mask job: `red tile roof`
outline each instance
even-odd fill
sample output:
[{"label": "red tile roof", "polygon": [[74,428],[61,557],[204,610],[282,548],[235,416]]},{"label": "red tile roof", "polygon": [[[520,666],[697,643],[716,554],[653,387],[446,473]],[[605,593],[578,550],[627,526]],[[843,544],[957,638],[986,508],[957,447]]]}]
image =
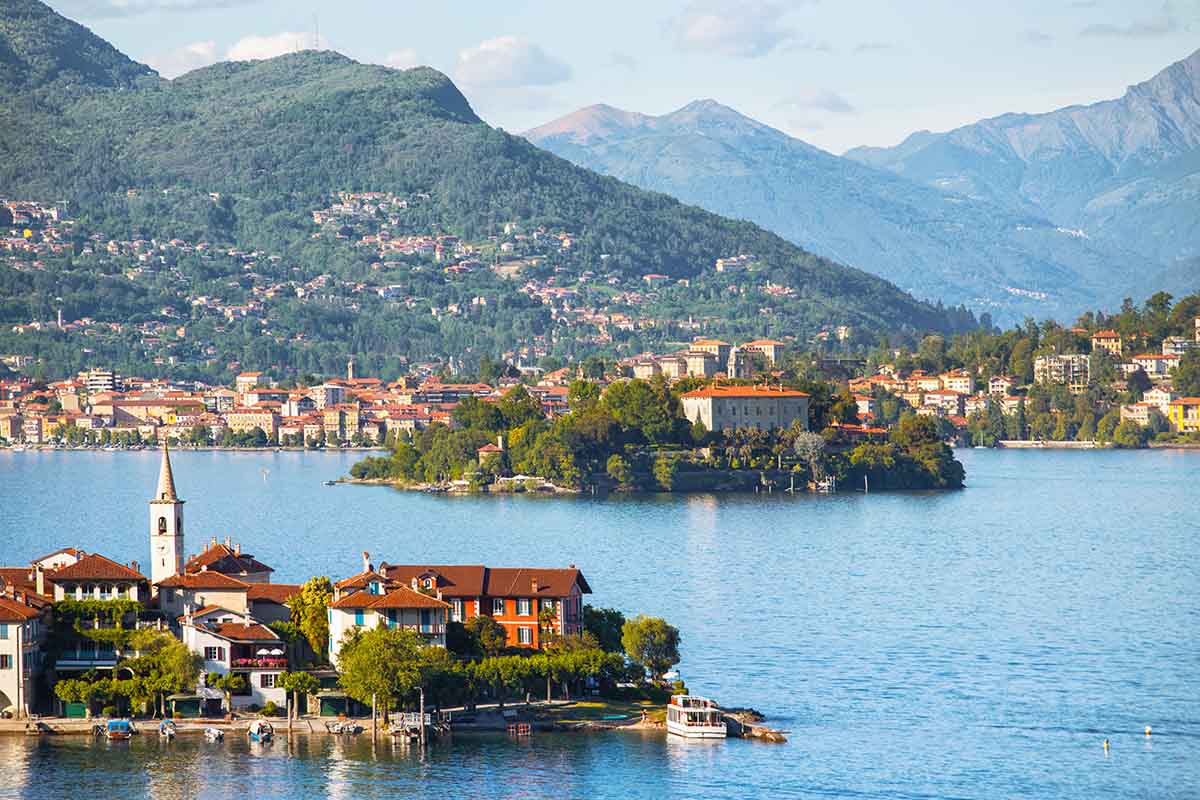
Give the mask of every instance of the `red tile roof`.
[{"label": "red tile roof", "polygon": [[36,589],[36,577],[32,569],[25,567],[0,567],[0,589],[3,586],[12,586],[18,589],[33,591]]},{"label": "red tile roof", "polygon": [[250,585],[244,582],[215,571],[207,570],[200,572],[182,575],[171,576],[155,584],[160,587],[198,589],[241,590],[248,590]]},{"label": "red tile roof", "polygon": [[197,572],[207,566],[209,570],[231,575],[273,572],[272,568],[254,558],[252,554],[241,552],[222,543],[209,546],[202,552],[185,562],[185,572]]},{"label": "red tile roof", "polygon": [[251,583],[247,595],[247,601],[268,601],[282,605],[300,592],[302,586],[298,584],[265,584]]},{"label": "red tile roof", "polygon": [[210,631],[220,637],[239,642],[248,641],[281,641],[275,633],[265,626],[257,623],[246,624],[242,623],[223,623],[208,627]]},{"label": "red tile roof", "polygon": [[24,602],[5,596],[0,596],[0,622],[14,622],[21,623],[39,617],[42,612],[42,608],[34,608]]},{"label": "red tile roof", "polygon": [[375,595],[362,591],[357,591],[330,604],[330,608],[349,609],[369,608],[374,609],[433,608],[449,608],[448,604],[441,600],[411,589],[406,586],[397,586],[380,595]]},{"label": "red tile roof", "polygon": [[732,386],[723,385],[700,388],[683,394],[683,398],[719,398],[723,397],[732,398],[769,397],[776,398],[794,398],[807,397],[811,395],[799,391],[759,386]]},{"label": "red tile roof", "polygon": [[537,583],[537,595],[561,597],[569,595],[573,586],[578,585],[581,593],[591,593],[590,587],[579,570],[572,568],[489,568],[486,594],[490,596],[525,596],[533,594],[533,582]]},{"label": "red tile roof", "polygon": [[481,565],[446,565],[440,566],[418,565],[381,565],[381,570],[392,580],[411,586],[412,578],[431,577],[436,579],[436,587],[444,596],[457,597],[479,597],[485,595],[487,568]]},{"label": "red tile roof", "polygon": [[338,589],[348,588],[361,589],[366,587],[373,581],[377,581],[381,583],[387,583],[389,578],[377,571],[372,570],[356,574],[356,575],[333,584]]},{"label": "red tile roof", "polygon": [[84,580],[108,580],[147,581],[146,577],[130,568],[98,554],[88,554],[74,564],[67,566],[48,574],[48,580],[55,583],[67,580],[73,581]]}]

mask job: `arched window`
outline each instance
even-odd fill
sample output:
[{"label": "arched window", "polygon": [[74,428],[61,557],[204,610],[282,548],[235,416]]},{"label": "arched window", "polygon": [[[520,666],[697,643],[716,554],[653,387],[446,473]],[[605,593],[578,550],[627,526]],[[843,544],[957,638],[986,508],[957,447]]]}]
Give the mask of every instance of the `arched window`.
[{"label": "arched window", "polygon": [[165,516],[160,516],[158,520],[158,534],[165,534],[167,531],[167,522]]}]

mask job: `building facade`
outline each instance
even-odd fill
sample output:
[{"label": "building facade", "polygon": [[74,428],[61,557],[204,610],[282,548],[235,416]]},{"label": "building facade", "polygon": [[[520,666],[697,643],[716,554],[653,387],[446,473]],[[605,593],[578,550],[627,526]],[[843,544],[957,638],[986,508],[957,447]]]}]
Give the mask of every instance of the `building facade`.
[{"label": "building facade", "polygon": [[680,397],[684,414],[693,423],[700,422],[710,431],[743,428],[755,428],[761,430],[771,430],[789,427],[799,421],[806,430],[808,426],[809,395],[803,392],[762,386],[711,386],[688,392]]}]

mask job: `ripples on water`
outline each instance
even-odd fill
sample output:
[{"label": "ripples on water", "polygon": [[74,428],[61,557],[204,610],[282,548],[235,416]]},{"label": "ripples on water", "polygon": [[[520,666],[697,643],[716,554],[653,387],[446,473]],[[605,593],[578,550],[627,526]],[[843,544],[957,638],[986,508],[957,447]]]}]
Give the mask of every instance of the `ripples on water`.
[{"label": "ripples on water", "polygon": [[[594,603],[662,615],[683,629],[683,674],[695,692],[763,710],[792,736],[784,747],[742,742],[694,745],[641,735],[541,736],[524,743],[462,737],[421,762],[387,747],[306,738],[259,753],[244,743],[163,745],[148,737],[121,751],[86,740],[0,740],[2,796],[60,797],[84,774],[93,791],[124,797],[224,797],[233,792],[277,796],[613,797],[804,796],[885,797],[1194,798],[1200,788],[1200,582],[1195,569],[1200,453],[961,451],[970,487],[964,492],[830,497],[714,496],[583,499],[426,497],[377,488],[323,487],[321,481],[346,472],[355,455],[180,453],[172,456],[193,552],[208,535],[231,536],[277,569],[276,581],[355,573],[364,548],[377,560],[581,566],[595,590]],[[77,544],[122,560],[146,560],[146,506],[158,468],[155,453],[0,453],[0,562],[20,563],[61,545]]]}]

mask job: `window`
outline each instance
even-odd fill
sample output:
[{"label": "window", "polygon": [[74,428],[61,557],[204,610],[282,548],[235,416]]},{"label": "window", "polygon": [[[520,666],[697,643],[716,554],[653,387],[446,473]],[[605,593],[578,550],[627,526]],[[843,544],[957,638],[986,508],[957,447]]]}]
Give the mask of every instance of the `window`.
[{"label": "window", "polygon": [[273,673],[262,673],[260,676],[260,688],[275,688],[276,684],[277,674]]},{"label": "window", "polygon": [[224,647],[204,647],[204,657],[206,661],[224,661]]},{"label": "window", "polygon": [[463,619],[463,603],[461,599],[453,599],[451,602],[451,619],[460,623]]},{"label": "window", "polygon": [[532,627],[522,626],[518,628],[518,643],[524,645],[528,645],[532,643]]},{"label": "window", "polygon": [[13,668],[13,656],[6,654],[0,654],[0,670],[7,670]]},{"label": "window", "polygon": [[163,599],[169,603],[174,602],[175,598],[175,593],[174,589],[170,588],[163,588]]},{"label": "window", "polygon": [[0,640],[7,640],[9,637],[9,627],[8,623],[0,623]]},{"label": "window", "polygon": [[503,598],[494,598],[492,604],[492,611],[493,615],[503,615],[505,612],[505,602]]},{"label": "window", "polygon": [[517,616],[529,616],[532,614],[530,598],[521,598],[517,600]]},{"label": "window", "polygon": [[361,609],[357,609],[355,612],[355,626],[364,626],[364,611]]},{"label": "window", "polygon": [[553,612],[555,609],[555,602],[553,599],[545,598],[541,600],[541,609],[544,611],[549,611]]}]

